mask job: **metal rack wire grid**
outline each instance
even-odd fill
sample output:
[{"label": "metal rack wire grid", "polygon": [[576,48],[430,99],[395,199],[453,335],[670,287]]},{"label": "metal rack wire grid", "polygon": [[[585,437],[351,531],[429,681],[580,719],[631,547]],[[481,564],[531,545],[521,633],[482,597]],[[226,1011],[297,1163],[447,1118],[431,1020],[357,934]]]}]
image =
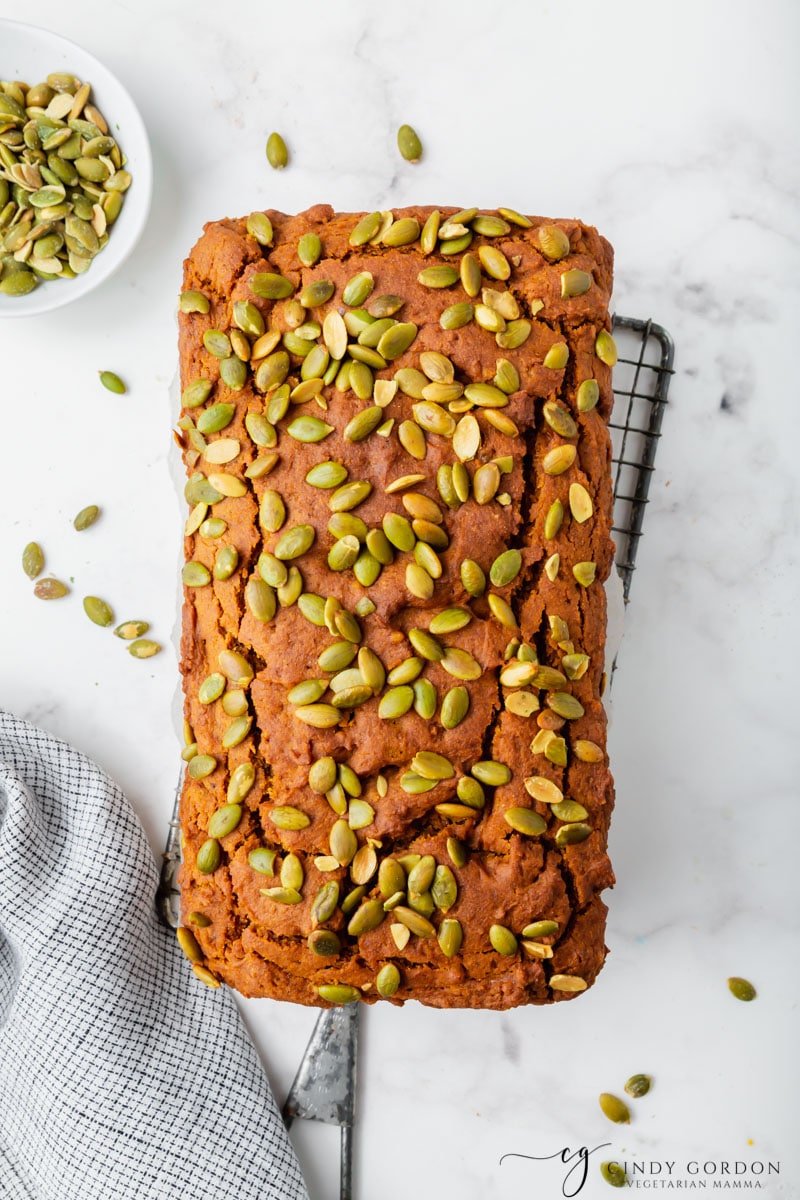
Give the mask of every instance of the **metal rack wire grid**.
[{"label": "metal rack wire grid", "polygon": [[613,375],[614,405],[611,422],[614,510],[613,532],[616,545],[616,565],[622,580],[624,597],[628,601],[644,519],[673,365],[674,345],[671,337],[663,327],[650,321],[614,315],[612,327],[619,354]]}]

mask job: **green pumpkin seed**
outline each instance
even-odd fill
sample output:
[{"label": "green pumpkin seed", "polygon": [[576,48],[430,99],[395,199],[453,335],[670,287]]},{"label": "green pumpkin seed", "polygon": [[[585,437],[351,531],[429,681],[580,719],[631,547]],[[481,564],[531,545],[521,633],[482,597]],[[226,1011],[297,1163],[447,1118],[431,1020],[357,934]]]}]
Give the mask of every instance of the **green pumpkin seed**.
[{"label": "green pumpkin seed", "polygon": [[571,248],[569,236],[557,225],[543,225],[538,228],[537,238],[541,253],[551,262],[559,261],[569,254]]},{"label": "green pumpkin seed", "polygon": [[339,955],[341,951],[341,942],[337,935],[331,930],[315,930],[308,936],[307,943],[309,949],[315,954],[322,957],[329,957]]},{"label": "green pumpkin seed", "polygon": [[88,596],[83,599],[84,611],[91,621],[99,626],[106,627],[112,624],[114,619],[114,615],[110,606],[103,600],[94,596]]},{"label": "green pumpkin seed", "polygon": [[518,549],[509,549],[498,556],[494,561],[490,569],[490,579],[493,585],[497,587],[508,586],[518,575],[522,566],[522,557]]},{"label": "green pumpkin seed", "polygon": [[345,819],[338,819],[332,826],[329,837],[330,854],[342,865],[348,865],[352,860],[358,848],[358,843],[354,833]]},{"label": "green pumpkin seed", "polygon": [[268,814],[271,822],[279,829],[287,831],[298,831],[308,827],[311,822],[309,816],[301,810],[293,806],[286,805],[273,808]]},{"label": "green pumpkin seed", "polygon": [[500,786],[510,782],[512,775],[510,768],[506,764],[493,760],[482,760],[473,764],[470,772],[473,777],[486,785],[494,787]]},{"label": "green pumpkin seed", "polygon": [[234,831],[240,823],[243,813],[242,807],[237,803],[229,803],[216,810],[209,819],[207,830],[209,837],[220,839]]},{"label": "green pumpkin seed", "polygon": [[350,569],[359,557],[360,547],[359,540],[351,535],[347,535],[336,541],[328,553],[327,560],[329,567],[333,570],[338,572]]},{"label": "green pumpkin seed", "polygon": [[253,577],[248,582],[245,589],[245,599],[248,609],[256,620],[266,624],[274,618],[277,605],[275,592],[271,586],[261,579]]},{"label": "green pumpkin seed", "polygon": [[293,705],[299,705],[312,704],[319,699],[327,689],[327,680],[321,679],[308,679],[301,682],[291,688],[287,695],[288,702]]},{"label": "green pumpkin seed", "polygon": [[415,597],[425,600],[431,599],[434,593],[434,580],[426,568],[416,562],[407,565],[405,573],[405,582],[407,590]]},{"label": "green pumpkin seed", "polygon": [[296,440],[305,443],[315,443],[321,441],[333,432],[334,428],[319,418],[304,415],[295,419],[287,428],[287,433]]},{"label": "green pumpkin seed", "polygon": [[222,736],[221,741],[222,746],[226,749],[230,749],[242,743],[248,735],[253,723],[253,718],[249,716],[238,716],[227,727]]},{"label": "green pumpkin seed", "polygon": [[574,564],[573,569],[573,576],[580,585],[587,588],[593,583],[596,577],[596,563],[592,561],[585,561]]},{"label": "green pumpkin seed", "polygon": [[298,609],[307,620],[314,625],[321,626],[325,626],[324,612],[325,602],[324,598],[314,593],[301,593],[297,601]]},{"label": "green pumpkin seed", "polygon": [[276,903],[287,905],[299,904],[302,900],[302,896],[300,892],[294,889],[281,886],[267,889],[260,889],[262,895]]},{"label": "green pumpkin seed", "polygon": [[749,1002],[756,998],[757,993],[755,987],[747,980],[741,977],[730,977],[727,982],[729,990],[734,997],[740,1001]]},{"label": "green pumpkin seed", "polygon": [[440,661],[441,667],[451,675],[458,679],[466,682],[478,679],[484,673],[481,665],[468,651],[455,647],[447,647],[445,653]]},{"label": "green pumpkin seed", "polygon": [[306,308],[316,308],[330,300],[335,290],[335,285],[330,280],[317,280],[305,287],[298,298],[301,304]]},{"label": "green pumpkin seed", "polygon": [[181,396],[181,403],[184,408],[193,408],[203,404],[210,394],[213,386],[209,380],[199,379],[186,386]]},{"label": "green pumpkin seed", "polygon": [[142,638],[136,638],[128,647],[128,653],[134,657],[140,659],[144,659],[152,657],[161,652],[162,646],[154,641]]},{"label": "green pumpkin seed", "polygon": [[412,934],[424,938],[434,937],[436,933],[435,928],[428,919],[407,906],[399,905],[393,909],[393,914],[396,920],[409,929]]},{"label": "green pumpkin seed", "polygon": [[585,840],[591,835],[592,831],[591,826],[582,822],[578,822],[564,825],[558,829],[555,838],[556,844],[560,847],[576,844]]},{"label": "green pumpkin seed", "polygon": [[190,923],[198,927],[205,928],[209,927],[212,923],[210,918],[205,914],[199,911],[189,912],[187,919]]},{"label": "green pumpkin seed", "polygon": [[600,1164],[600,1172],[603,1179],[612,1186],[617,1188],[621,1188],[627,1186],[627,1176],[624,1167],[618,1163],[613,1161],[605,1161]]},{"label": "green pumpkin seed", "polygon": [[595,352],[598,358],[609,367],[613,367],[616,363],[618,358],[618,353],[615,341],[611,334],[604,330],[601,330],[596,339],[595,346]]},{"label": "green pumpkin seed", "polygon": [[207,777],[213,773],[217,766],[217,761],[215,757],[211,755],[204,755],[196,754],[190,760],[188,764],[187,772],[192,779],[199,780]]},{"label": "green pumpkin seed", "polygon": [[448,690],[443,700],[440,717],[442,725],[447,730],[455,728],[464,720],[469,710],[470,703],[468,690],[460,685]]},{"label": "green pumpkin seed", "polygon": [[364,271],[351,278],[345,286],[342,295],[343,304],[356,308],[362,305],[370,295],[374,287],[374,279],[370,272]]},{"label": "green pumpkin seed", "polygon": [[418,329],[416,325],[410,322],[399,322],[383,334],[377,347],[378,352],[386,361],[391,361],[401,356],[409,347],[417,336]]},{"label": "green pumpkin seed", "polygon": [[293,715],[304,723],[319,729],[332,728],[339,723],[342,714],[340,710],[329,704],[316,703],[295,708]]},{"label": "green pumpkin seed", "polygon": [[422,286],[433,289],[449,288],[459,281],[459,272],[453,267],[446,264],[439,264],[424,269],[418,274],[417,279]]},{"label": "green pumpkin seed", "polygon": [[264,530],[274,533],[280,530],[286,519],[286,509],[282,498],[278,492],[268,488],[263,494],[260,504],[259,513],[259,521]]},{"label": "green pumpkin seed", "polygon": [[650,1091],[652,1083],[651,1077],[645,1074],[637,1074],[630,1077],[624,1086],[624,1090],[633,1098],[640,1098],[645,1095]]},{"label": "green pumpkin seed", "polygon": [[352,246],[360,246],[365,244],[371,240],[378,232],[382,223],[382,214],[379,210],[363,216],[356,225],[350,235],[348,243]]},{"label": "green pumpkin seed", "polygon": [[339,884],[334,880],[329,880],[320,887],[313,902],[311,911],[313,921],[318,925],[324,924],[334,915],[339,899]]},{"label": "green pumpkin seed", "polygon": [[546,830],[546,820],[532,809],[515,806],[506,810],[503,815],[506,822],[513,830],[527,836],[536,837]]},{"label": "green pumpkin seed", "polygon": [[308,551],[313,543],[316,535],[313,526],[302,524],[292,527],[283,534],[274,548],[273,552],[276,558],[282,561],[292,560],[297,558]]},{"label": "green pumpkin seed", "polygon": [[483,808],[485,804],[485,793],[480,783],[476,779],[464,776],[459,779],[457,786],[457,794],[462,803],[473,809],[479,810]]},{"label": "green pumpkin seed", "polygon": [[316,990],[322,999],[334,1005],[346,1005],[357,1001],[361,998],[361,994],[357,987],[347,985],[326,984],[317,986]]},{"label": "green pumpkin seed", "polygon": [[261,246],[268,246],[272,245],[273,237],[273,229],[272,224],[268,217],[263,212],[254,212],[249,215],[246,224],[247,233],[255,239]]},{"label": "green pumpkin seed", "polygon": [[213,571],[214,578],[218,580],[224,581],[230,578],[235,572],[238,566],[239,559],[238,550],[233,546],[224,546],[216,553]]},{"label": "green pumpkin seed", "polygon": [[577,407],[580,412],[589,412],[595,408],[599,399],[599,385],[595,379],[584,380],[578,387],[577,396]]},{"label": "green pumpkin seed", "polygon": [[256,847],[248,853],[248,862],[252,869],[260,874],[271,876],[274,874],[274,863],[277,852],[273,849],[265,847]]},{"label": "green pumpkin seed", "polygon": [[24,548],[22,556],[22,565],[24,573],[31,579],[36,579],[42,572],[44,568],[44,557],[42,549],[38,543],[31,542]]},{"label": "green pumpkin seed", "polygon": [[[439,243],[439,253],[445,256],[454,256],[459,254],[468,249],[473,239],[473,234],[470,229],[464,234],[457,237],[446,238]],[[439,232],[443,232],[445,227]]]},{"label": "green pumpkin seed", "polygon": [[382,901],[378,899],[371,899],[361,904],[349,921],[347,931],[350,936],[357,937],[376,928],[383,922],[385,915]]},{"label": "green pumpkin seed", "polygon": [[405,685],[392,687],[384,693],[380,700],[378,708],[378,717],[383,720],[395,720],[407,713],[414,702],[414,692],[410,686]]},{"label": "green pumpkin seed", "polygon": [[438,933],[438,942],[443,954],[449,958],[454,957],[460,949],[463,942],[463,930],[459,921],[452,918],[446,918],[441,922]]},{"label": "green pumpkin seed", "polygon": [[518,943],[514,934],[506,927],[500,924],[494,924],[490,926],[489,935],[489,939],[492,946],[498,953],[504,956],[514,956],[518,951]]},{"label": "green pumpkin seed", "polygon": [[251,292],[261,298],[273,300],[285,299],[293,295],[295,289],[291,281],[279,274],[268,272],[258,272],[251,276],[248,283]]},{"label": "green pumpkin seed", "polygon": [[561,298],[568,298],[576,297],[586,293],[590,288],[593,282],[592,276],[587,272],[577,269],[571,269],[561,274]]},{"label": "green pumpkin seed", "polygon": [[329,460],[316,465],[309,470],[305,477],[307,483],[314,487],[322,489],[331,489],[337,487],[346,480],[348,473],[347,467],[338,462]]},{"label": "green pumpkin seed", "polygon": [[382,239],[384,245],[388,247],[399,247],[411,244],[419,238],[420,232],[419,222],[415,218],[407,217],[393,222],[385,232]]},{"label": "green pumpkin seed", "polygon": [[466,627],[472,621],[472,613],[467,609],[458,606],[454,606],[443,610],[430,621],[430,631],[436,635],[454,632]]},{"label": "green pumpkin seed", "polygon": [[559,923],[552,920],[541,920],[528,924],[522,931],[522,937],[526,939],[537,939],[548,936],[553,936],[557,934],[559,930]]},{"label": "green pumpkin seed", "polygon": [[210,302],[207,296],[203,293],[197,290],[190,289],[182,292],[179,298],[179,310],[184,313],[195,313],[207,314],[210,309]]},{"label": "green pumpkin seed", "polygon": [[127,386],[123,381],[116,373],[109,371],[100,371],[99,376],[101,384],[108,390],[116,394],[125,394],[127,391]]},{"label": "green pumpkin seed", "polygon": [[209,838],[201,846],[198,851],[196,859],[196,866],[198,871],[202,874],[211,874],[216,870],[220,863],[221,859],[221,848],[218,841],[213,838]]},{"label": "green pumpkin seed", "polygon": [[[150,627],[148,622],[135,620],[124,622],[119,625],[114,631],[115,636],[127,641],[140,637],[148,631]],[[224,679],[223,681],[223,691],[224,689]]]},{"label": "green pumpkin seed", "polygon": [[407,518],[395,513],[386,513],[382,520],[382,528],[389,542],[397,549],[403,552],[408,552],[412,551],[416,542],[416,537]]},{"label": "green pumpkin seed", "polygon": [[313,232],[308,232],[301,237],[298,243],[297,251],[300,262],[307,267],[312,267],[316,264],[320,257],[322,252],[322,244],[318,235]]},{"label": "green pumpkin seed", "polygon": [[[436,780],[443,780],[453,778],[455,773],[451,762],[440,754],[430,751],[418,751],[413,758],[411,765],[412,770],[424,778]],[[421,891],[428,889],[429,883],[423,885],[418,882],[411,884],[412,890]]]},{"label": "green pumpkin seed", "polygon": [[426,256],[432,253],[435,248],[441,222],[441,215],[439,210],[433,210],[424,223],[420,235],[420,245],[421,253]]},{"label": "green pumpkin seed", "polygon": [[266,143],[266,156],[269,163],[272,168],[278,170],[285,168],[288,162],[288,150],[285,142],[282,136],[276,132],[272,132],[269,136]]},{"label": "green pumpkin seed", "polygon": [[630,1124],[630,1112],[625,1102],[612,1094],[608,1093],[601,1093],[598,1099],[599,1105],[604,1115],[612,1122]]},{"label": "green pumpkin seed", "polygon": [[421,629],[411,629],[407,636],[417,654],[424,659],[435,662],[441,661],[445,654],[445,650],[436,637]]},{"label": "green pumpkin seed", "polygon": [[438,700],[436,689],[429,680],[420,678],[415,680],[412,685],[414,693],[414,710],[423,720],[430,721],[435,714]]},{"label": "green pumpkin seed", "polygon": [[473,305],[467,302],[460,302],[446,308],[441,314],[439,322],[441,329],[451,331],[464,327],[474,319],[474,310]]},{"label": "green pumpkin seed", "polygon": [[464,559],[461,564],[460,571],[462,586],[469,595],[477,598],[483,595],[486,587],[486,578],[480,566],[474,559]]},{"label": "green pumpkin seed", "polygon": [[410,125],[404,124],[399,127],[397,135],[397,143],[400,154],[408,162],[415,163],[419,161],[422,156],[422,144],[415,130]]},{"label": "green pumpkin seed", "polygon": [[[283,383],[289,371],[289,357],[285,351],[276,351],[265,358],[258,366],[255,372],[255,384],[260,391],[267,392]],[[273,414],[271,406],[267,411],[268,419],[274,423],[279,417]],[[286,397],[288,403],[288,391]]]},{"label": "green pumpkin seed", "polygon": [[185,564],[182,573],[182,580],[185,586],[193,588],[205,586],[210,583],[211,578],[211,574],[206,566],[200,562],[190,561]]}]

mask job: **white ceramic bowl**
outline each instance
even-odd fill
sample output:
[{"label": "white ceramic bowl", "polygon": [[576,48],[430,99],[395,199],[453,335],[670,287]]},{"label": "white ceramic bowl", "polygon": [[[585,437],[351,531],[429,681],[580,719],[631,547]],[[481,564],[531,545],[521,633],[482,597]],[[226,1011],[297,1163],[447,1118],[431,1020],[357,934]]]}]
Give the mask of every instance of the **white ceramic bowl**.
[{"label": "white ceramic bowl", "polygon": [[49,31],[0,18],[0,79],[22,79],[32,86],[54,72],[68,72],[92,84],[92,101],[104,115],[127,160],[126,168],[132,174],[132,184],[126,193],[121,212],[111,229],[107,245],[96,257],[87,271],[73,279],[42,281],[32,292],[20,297],[10,297],[0,293],[0,317],[27,316],[43,313],[70,303],[96,288],[112,275],[130,254],[144,229],[150,208],[152,189],[152,161],[147,133],[141,117],[128,92],[111,72],[92,55],[74,43]]}]

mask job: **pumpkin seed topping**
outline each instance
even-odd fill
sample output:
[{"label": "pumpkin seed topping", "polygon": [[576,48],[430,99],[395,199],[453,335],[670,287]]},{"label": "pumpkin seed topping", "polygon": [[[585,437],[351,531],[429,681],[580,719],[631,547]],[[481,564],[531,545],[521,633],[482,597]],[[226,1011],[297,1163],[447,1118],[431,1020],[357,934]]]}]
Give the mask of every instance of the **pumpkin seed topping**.
[{"label": "pumpkin seed topping", "polygon": [[397,143],[400,154],[408,162],[415,163],[419,161],[423,154],[422,144],[415,130],[409,124],[404,124],[399,127],[397,135]]}]

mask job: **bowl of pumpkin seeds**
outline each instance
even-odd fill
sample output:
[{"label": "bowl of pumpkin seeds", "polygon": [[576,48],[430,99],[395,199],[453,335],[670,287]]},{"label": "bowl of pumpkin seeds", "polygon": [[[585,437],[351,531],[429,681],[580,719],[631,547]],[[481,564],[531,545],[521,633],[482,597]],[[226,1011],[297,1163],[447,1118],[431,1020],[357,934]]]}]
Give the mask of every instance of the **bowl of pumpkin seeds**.
[{"label": "bowl of pumpkin seeds", "polygon": [[87,294],[108,279],[130,255],[142,232],[149,212],[152,188],[152,161],[146,129],[131,96],[109,69],[84,49],[53,32],[0,18],[0,316],[29,316],[55,309]]}]

